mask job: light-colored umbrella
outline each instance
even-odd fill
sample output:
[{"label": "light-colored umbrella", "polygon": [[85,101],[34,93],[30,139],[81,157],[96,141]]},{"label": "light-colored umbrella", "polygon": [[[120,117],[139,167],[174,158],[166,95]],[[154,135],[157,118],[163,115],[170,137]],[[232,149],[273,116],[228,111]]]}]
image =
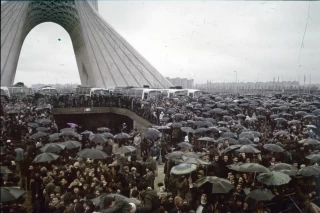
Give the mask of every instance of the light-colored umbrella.
[{"label": "light-colored umbrella", "polygon": [[211,183],[212,185],[212,193],[216,194],[221,193],[228,193],[232,188],[233,190],[234,186],[229,180],[222,178],[221,178],[214,176],[205,176],[196,181],[195,184],[198,186],[196,187],[200,187],[206,183]]},{"label": "light-colored umbrella", "polygon": [[193,164],[181,163],[183,164],[180,164],[176,166],[172,167],[171,172],[173,174],[177,175],[181,175],[188,174],[196,170],[197,168],[197,166]]}]

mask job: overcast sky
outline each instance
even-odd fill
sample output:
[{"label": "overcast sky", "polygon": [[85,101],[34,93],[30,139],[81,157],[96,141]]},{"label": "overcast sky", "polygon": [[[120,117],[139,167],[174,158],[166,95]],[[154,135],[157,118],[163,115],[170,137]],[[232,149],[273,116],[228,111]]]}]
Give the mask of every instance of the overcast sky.
[{"label": "overcast sky", "polygon": [[[182,77],[195,79],[195,83],[204,83],[208,80],[215,82],[228,82],[235,81],[237,71],[239,81],[272,81],[273,77],[288,80],[298,80],[299,76],[302,84],[304,75],[308,78],[305,83],[309,83],[309,77],[311,73],[311,83],[320,83],[320,2],[311,1],[308,24],[305,30],[308,13],[309,2],[284,2],[238,1],[234,2],[226,1],[99,1],[99,13],[157,69],[166,77]],[[66,31],[58,25],[53,23],[44,23],[34,28],[29,34],[24,42],[18,65],[15,82],[23,81],[29,86],[35,83],[81,83],[70,37]],[[305,35],[299,61],[299,53],[305,31]]]}]

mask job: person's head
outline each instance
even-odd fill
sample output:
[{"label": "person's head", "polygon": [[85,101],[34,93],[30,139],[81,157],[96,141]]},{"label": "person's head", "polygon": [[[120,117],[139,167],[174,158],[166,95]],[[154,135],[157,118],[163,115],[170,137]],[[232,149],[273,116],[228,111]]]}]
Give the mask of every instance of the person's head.
[{"label": "person's head", "polygon": [[171,203],[173,203],[174,199],[173,195],[171,194],[170,194],[167,199],[169,199],[167,200]]},{"label": "person's head", "polygon": [[231,197],[229,197],[227,201],[228,205],[232,205],[234,203],[234,199]]},{"label": "person's head", "polygon": [[95,192],[96,197],[100,196],[100,192],[101,191],[97,190]]},{"label": "person's head", "polygon": [[251,163],[250,158],[246,158],[246,163],[250,163],[250,161]]},{"label": "person's head", "polygon": [[136,198],[137,198],[139,193],[138,190],[134,190],[136,189],[132,190],[131,195],[131,197]]},{"label": "person's head", "polygon": [[225,163],[226,162],[227,162],[229,158],[227,155],[224,155],[223,159]]},{"label": "person's head", "polygon": [[233,163],[237,163],[238,161],[238,157],[234,157],[233,159]]},{"label": "person's head", "polygon": [[204,204],[207,202],[207,194],[203,193],[202,192],[201,199],[201,203]]},{"label": "person's head", "polygon": [[236,188],[237,191],[240,192],[242,191],[242,185],[240,184],[238,184]]},{"label": "person's head", "polygon": [[181,197],[177,196],[174,198],[174,203],[176,207],[178,207],[182,205],[183,203],[183,199]]},{"label": "person's head", "polygon": [[73,191],[74,191],[75,194],[78,194],[79,192],[79,188],[78,187],[74,187]]},{"label": "person's head", "polygon": [[148,183],[144,182],[140,182],[137,187],[138,191],[141,193],[143,193],[146,189],[147,191],[148,185]]},{"label": "person's head", "polygon": [[293,164],[294,167],[298,168],[298,164],[299,163],[295,162]]},{"label": "person's head", "polygon": [[103,203],[104,208],[108,208],[112,206],[116,203],[115,198],[116,197],[105,197]]},{"label": "person's head", "polygon": [[272,163],[275,163],[276,159],[275,161],[275,157],[272,157],[271,160]]},{"label": "person's head", "polygon": [[242,207],[243,203],[242,199],[238,198],[236,201],[236,205],[239,207]]},{"label": "person's head", "polygon": [[214,158],[216,162],[217,161],[219,160],[219,156],[216,155]]}]

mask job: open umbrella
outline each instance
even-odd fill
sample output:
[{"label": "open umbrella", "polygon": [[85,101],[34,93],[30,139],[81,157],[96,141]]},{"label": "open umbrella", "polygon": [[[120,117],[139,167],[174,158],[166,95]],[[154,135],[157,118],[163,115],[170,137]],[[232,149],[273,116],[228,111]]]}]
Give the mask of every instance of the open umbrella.
[{"label": "open umbrella", "polygon": [[78,155],[78,156],[82,158],[99,159],[105,159],[109,156],[106,153],[98,149],[91,149],[87,148],[83,150],[82,150],[76,154]]},{"label": "open umbrella", "polygon": [[192,157],[188,157],[182,156],[183,162],[184,163],[190,164],[203,165],[209,165],[209,163],[200,159]]},{"label": "open umbrella", "polygon": [[98,143],[103,144],[108,140],[101,134],[95,134],[90,136],[89,135],[89,140],[94,142],[98,144]]},{"label": "open umbrella", "polygon": [[42,147],[39,149],[43,152],[48,152],[52,153],[60,151],[64,149],[66,147],[62,144],[58,143],[50,143],[46,144]]},{"label": "open umbrella", "polygon": [[49,131],[48,128],[44,127],[38,127],[35,129],[39,132],[45,132]]},{"label": "open umbrella", "polygon": [[252,146],[250,145],[244,145],[235,151],[238,151],[236,152],[247,153],[260,153],[260,151]]},{"label": "open umbrella", "polygon": [[52,153],[46,152],[45,152],[43,153],[42,153],[36,156],[32,163],[37,163],[48,162],[56,160],[56,159],[60,156]]},{"label": "open umbrella", "polygon": [[237,138],[236,134],[235,134],[231,132],[226,132],[222,134],[222,138],[223,137],[235,138],[236,139]]},{"label": "open umbrella", "polygon": [[97,128],[97,131],[102,132],[110,132],[111,130],[109,128],[105,127],[101,127]]},{"label": "open umbrella", "polygon": [[212,142],[218,142],[213,138],[207,137],[204,137],[197,139],[201,141]]},{"label": "open umbrella", "polygon": [[170,126],[170,127],[175,128],[181,128],[182,126],[182,124],[180,123],[174,122],[176,123],[172,123]]},{"label": "open umbrella", "polygon": [[49,135],[49,141],[51,142],[60,140],[60,133],[56,133]]},{"label": "open umbrella", "polygon": [[60,130],[61,134],[63,132],[74,132],[76,131],[72,128],[64,128]]},{"label": "open umbrella", "polygon": [[237,139],[226,137],[221,137],[217,139],[218,143],[222,143],[227,140],[228,141],[230,145],[236,145],[240,143],[236,140]]},{"label": "open umbrella", "polygon": [[302,174],[300,175],[308,177],[311,176],[315,176],[320,175],[320,166],[312,165],[314,166],[307,166],[299,170],[299,174]]},{"label": "open umbrella", "polygon": [[188,133],[195,133],[195,130],[190,127],[181,127],[181,131]]},{"label": "open umbrella", "polygon": [[286,131],[279,131],[274,134],[277,136],[282,135],[286,135],[290,134]]},{"label": "open umbrella", "polygon": [[34,139],[36,139],[47,136],[48,134],[49,133],[42,132],[38,132],[34,134],[29,138]]},{"label": "open umbrella", "polygon": [[9,174],[14,173],[9,169],[7,168],[9,167],[4,166],[0,166],[0,173],[3,174]]},{"label": "open umbrella", "polygon": [[218,194],[219,193],[228,193],[232,188],[233,190],[234,186],[229,180],[222,178],[221,178],[214,176],[205,176],[207,177],[203,177],[196,181],[195,184],[198,186],[196,187],[200,187],[206,183],[211,183],[212,185],[212,193]]},{"label": "open umbrella", "polygon": [[319,161],[320,159],[320,154],[312,154],[307,156],[306,157],[306,158],[314,161]]},{"label": "open umbrella", "polygon": [[105,198],[108,197],[114,198],[117,201],[122,201],[120,200],[124,201],[128,202],[128,203],[132,201],[127,197],[124,196],[120,194],[116,194],[112,193],[113,194],[106,194],[104,193],[99,196],[93,199],[91,199],[92,203],[97,206],[101,206],[99,207],[104,208],[104,204],[103,203]]},{"label": "open umbrella", "polygon": [[194,146],[191,144],[186,142],[183,142],[179,143],[176,145],[182,148],[185,148],[190,149]]},{"label": "open umbrella", "polygon": [[67,123],[67,125],[69,125],[71,127],[78,127],[78,125],[74,123]]},{"label": "open umbrella", "polygon": [[131,136],[127,134],[122,132],[123,133],[119,133],[114,136],[114,139],[127,139],[131,138]]},{"label": "open umbrella", "polygon": [[199,128],[195,130],[195,133],[203,133],[209,131],[209,129],[207,128]]},{"label": "open umbrella", "polygon": [[314,139],[308,138],[309,139],[304,139],[299,141],[299,143],[305,143],[309,145],[320,145],[320,141]]},{"label": "open umbrella", "polygon": [[253,172],[262,173],[270,173],[271,171],[267,168],[261,165],[262,164],[252,163],[240,163],[236,164],[230,165],[229,169],[241,172],[246,172],[255,173]]},{"label": "open umbrella", "polygon": [[1,187],[1,198],[0,203],[3,203],[11,201],[15,201],[16,200],[25,193],[25,191],[15,187]]},{"label": "open umbrella", "polygon": [[53,122],[49,119],[41,119],[37,121],[39,123],[43,125],[49,125]]},{"label": "open umbrella", "polygon": [[38,123],[28,123],[28,126],[32,128],[36,128],[40,126],[39,125]]},{"label": "open umbrella", "polygon": [[270,170],[272,171],[276,171],[287,170],[298,171],[298,169],[292,165],[284,163],[278,163],[276,164],[275,164],[269,167]]},{"label": "open umbrella", "polygon": [[114,138],[114,134],[113,136],[112,134],[108,132],[103,132],[105,133],[101,133],[102,136],[107,139]]},{"label": "open umbrella", "polygon": [[263,188],[264,189],[256,189],[252,191],[251,190],[249,194],[248,195],[248,196],[258,201],[268,201],[272,200],[275,196],[271,193],[272,192],[268,190]]},{"label": "open umbrella", "polygon": [[239,138],[255,139],[253,138],[255,137],[253,133],[249,132],[243,132],[239,134]]},{"label": "open umbrella", "polygon": [[115,151],[114,155],[115,154],[119,154],[128,153],[132,152],[136,150],[136,148],[132,146],[123,146],[119,148]]},{"label": "open umbrella", "polygon": [[147,131],[144,132],[144,138],[153,140],[157,139],[161,136],[161,132],[158,130],[154,128],[148,128]]},{"label": "open umbrella", "polygon": [[65,132],[60,133],[60,136],[67,136],[77,138],[81,137],[80,136],[78,133],[69,131],[65,131]]},{"label": "open umbrella", "polygon": [[257,176],[257,180],[261,183],[268,185],[283,185],[289,183],[289,182],[291,179],[288,175],[280,172],[274,172],[274,171],[271,173],[262,173]]},{"label": "open umbrella", "polygon": [[238,140],[239,144],[244,145],[248,145],[253,144],[253,141],[249,140],[251,139],[245,138],[241,138]]},{"label": "open umbrella", "polygon": [[265,149],[272,152],[284,152],[284,150],[281,146],[274,144],[266,144],[262,147]]},{"label": "open umbrella", "polygon": [[61,143],[60,144],[64,145],[67,150],[81,147],[82,145],[80,142],[76,141],[68,140],[70,141],[66,141]]},{"label": "open umbrella", "polygon": [[240,148],[242,145],[232,145],[228,147],[224,150],[224,153],[230,152]]},{"label": "open umbrella", "polygon": [[91,131],[86,130],[83,132],[79,134],[84,135],[89,135],[94,133]]},{"label": "open umbrella", "polygon": [[177,175],[181,175],[188,174],[196,170],[197,168],[197,166],[193,164],[181,163],[183,164],[180,164],[176,166],[172,167],[171,172],[173,174]]}]

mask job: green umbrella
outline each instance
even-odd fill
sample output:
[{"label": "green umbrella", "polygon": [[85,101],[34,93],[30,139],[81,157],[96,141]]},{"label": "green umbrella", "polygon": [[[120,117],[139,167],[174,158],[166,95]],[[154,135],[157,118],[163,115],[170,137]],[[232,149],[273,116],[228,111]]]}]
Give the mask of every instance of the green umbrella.
[{"label": "green umbrella", "polygon": [[274,172],[274,171],[271,173],[262,173],[257,176],[257,180],[262,183],[268,185],[283,185],[289,183],[289,181],[292,179],[289,176],[289,175],[279,172]]},{"label": "green umbrella", "polygon": [[11,201],[15,201],[17,199],[25,193],[25,191],[18,188],[12,187],[1,187],[1,200],[0,202],[2,203]]},{"label": "green umbrella", "polygon": [[272,198],[276,197],[271,193],[272,192],[266,189],[258,189],[251,191],[248,195],[248,197],[250,197],[258,201],[268,201],[272,200]]}]

